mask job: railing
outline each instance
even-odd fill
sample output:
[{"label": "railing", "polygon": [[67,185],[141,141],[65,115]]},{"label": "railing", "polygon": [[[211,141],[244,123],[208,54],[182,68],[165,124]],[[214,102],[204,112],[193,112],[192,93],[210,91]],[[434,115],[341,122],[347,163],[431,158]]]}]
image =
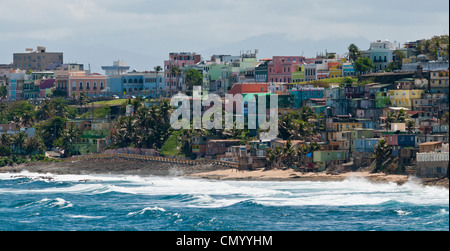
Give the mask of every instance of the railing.
[{"label": "railing", "polygon": [[162,157],[141,155],[135,154],[115,153],[110,154],[98,154],[86,155],[74,156],[70,158],[63,159],[65,162],[81,160],[98,159],[104,159],[117,158],[139,160],[148,161],[169,163],[190,165],[194,165],[209,164],[218,165],[231,168],[238,168],[238,164],[236,163],[222,161],[216,160],[194,160],[175,158]]}]

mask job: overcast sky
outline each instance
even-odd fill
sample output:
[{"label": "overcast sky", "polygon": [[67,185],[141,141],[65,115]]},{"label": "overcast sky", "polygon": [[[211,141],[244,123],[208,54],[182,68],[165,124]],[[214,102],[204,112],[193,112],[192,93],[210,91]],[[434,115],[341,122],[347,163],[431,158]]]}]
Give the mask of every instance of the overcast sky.
[{"label": "overcast sky", "polygon": [[[197,52],[228,45],[254,37],[275,34],[282,40],[295,47],[296,41],[322,42],[327,41],[340,40],[350,41],[354,39],[372,41],[380,39],[387,39],[403,43],[408,40],[415,40],[448,33],[449,29],[449,0],[379,0],[375,1],[357,0],[228,0],[166,0],[162,1],[150,0],[69,0],[0,0],[0,63],[9,63],[12,59],[12,53],[24,51],[25,47],[47,46],[48,51],[70,50],[67,48],[98,48],[102,46],[112,49],[119,49],[131,53],[135,56],[146,55],[149,66],[161,65],[171,51],[193,51]],[[84,58],[77,58],[76,53],[70,52],[64,59],[81,62]],[[239,51],[231,51],[227,54],[239,55]],[[303,48],[289,48],[295,53]],[[272,52],[275,56],[277,47],[281,45],[275,45]],[[367,43],[362,49],[369,48]],[[103,64],[110,64],[109,60]],[[256,49],[252,47],[243,49]]]}]

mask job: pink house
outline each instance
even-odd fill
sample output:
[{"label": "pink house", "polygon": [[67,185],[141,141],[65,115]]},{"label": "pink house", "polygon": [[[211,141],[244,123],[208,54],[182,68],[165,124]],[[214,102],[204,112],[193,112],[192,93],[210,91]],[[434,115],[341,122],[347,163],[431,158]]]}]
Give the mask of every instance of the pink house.
[{"label": "pink house", "polygon": [[292,73],[296,71],[297,66],[304,64],[305,58],[301,56],[274,56],[272,62],[268,63],[268,82],[281,82],[288,83],[292,82]]},{"label": "pink house", "polygon": [[190,53],[183,52],[179,53],[169,53],[169,60],[164,60],[164,67],[165,87],[168,93],[172,95],[176,93],[180,90],[183,90],[179,80],[180,76],[172,74],[172,68],[175,67],[181,69],[186,66],[191,65],[195,65],[201,61],[201,55],[194,53]]},{"label": "pink house", "polygon": [[106,76],[94,73],[87,76],[82,76],[78,75],[70,76],[68,81],[69,83],[67,91],[69,97],[72,97],[74,95],[78,97],[80,96],[80,93],[84,93],[89,96],[97,95],[106,88]]}]

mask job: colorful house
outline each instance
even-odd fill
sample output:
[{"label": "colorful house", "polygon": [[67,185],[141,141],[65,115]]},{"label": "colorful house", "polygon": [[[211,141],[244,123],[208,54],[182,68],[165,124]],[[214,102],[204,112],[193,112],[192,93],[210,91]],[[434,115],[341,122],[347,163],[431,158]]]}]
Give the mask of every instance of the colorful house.
[{"label": "colorful house", "polygon": [[317,165],[318,169],[318,171],[324,171],[327,167],[329,165],[336,165],[344,163],[348,158],[348,151],[338,150],[334,150],[336,151],[315,151],[313,155],[313,160],[316,165]]},{"label": "colorful house", "polygon": [[294,106],[295,108],[299,108],[303,107],[303,103],[309,100],[310,99],[323,99],[325,96],[325,89],[321,87],[315,87],[311,85],[299,85],[301,86],[296,86],[292,88],[289,92],[294,98]]},{"label": "colorful house", "polygon": [[301,64],[296,66],[295,71],[292,72],[292,82],[294,83],[303,82],[305,79],[305,65]]},{"label": "colorful house", "polygon": [[69,75],[69,83],[67,92],[69,97],[74,96],[79,97],[81,93],[85,93],[88,96],[92,96],[99,95],[101,91],[105,89],[106,80],[106,76],[98,74],[91,74],[87,76],[79,75]]},{"label": "colorful house", "polygon": [[341,62],[329,62],[328,65],[330,74],[330,78],[334,78],[343,77],[343,63]]},{"label": "colorful house", "polygon": [[363,123],[355,122],[334,122],[330,123],[326,123],[326,127],[327,131],[332,131],[336,132],[341,131],[351,131],[355,129],[363,129]]},{"label": "colorful house", "polygon": [[[301,56],[274,56],[272,62],[268,63],[268,82],[276,82],[293,83],[293,72],[299,72],[298,66],[303,65],[305,60],[305,58]],[[296,76],[298,77],[298,73]]]},{"label": "colorful house", "polygon": [[421,98],[425,92],[425,90],[391,90],[389,91],[390,95],[390,102],[393,106],[400,107],[404,107],[410,109],[412,108],[413,104],[413,100]]},{"label": "colorful house", "polygon": [[383,139],[380,138],[362,138],[358,139],[352,139],[352,144],[354,153],[355,152],[374,152],[374,147],[375,147],[379,144],[377,143]]}]

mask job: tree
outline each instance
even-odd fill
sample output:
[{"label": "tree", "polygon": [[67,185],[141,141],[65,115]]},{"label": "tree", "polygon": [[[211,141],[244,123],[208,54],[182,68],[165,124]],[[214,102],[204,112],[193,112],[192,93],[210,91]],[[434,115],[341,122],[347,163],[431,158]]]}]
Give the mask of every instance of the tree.
[{"label": "tree", "polygon": [[12,136],[12,141],[14,148],[15,153],[19,153],[19,154],[23,153],[24,149],[25,141],[26,137],[25,133],[21,132]]},{"label": "tree", "polygon": [[154,68],[154,69],[156,73],[156,98],[159,98],[159,85],[158,78],[159,72],[163,71],[162,70],[162,67],[161,66],[157,66],[155,67]]},{"label": "tree", "polygon": [[385,128],[387,132],[391,127],[391,125],[393,122],[394,124],[397,119],[394,112],[389,112],[385,122]]},{"label": "tree", "polygon": [[386,66],[385,71],[390,72],[397,70],[402,69],[403,61],[403,60],[406,56],[404,52],[398,49],[393,52],[393,56],[394,56],[393,62],[391,62]]},{"label": "tree", "polygon": [[64,129],[67,119],[59,117],[55,117],[53,118],[39,123],[35,125],[36,130],[43,139],[45,144],[47,148],[52,148],[53,146],[53,142],[60,137]]},{"label": "tree", "polygon": [[36,152],[39,154],[43,154],[45,153],[46,147],[43,140],[39,135],[36,135],[26,140],[25,145],[25,151],[30,155]]},{"label": "tree", "polygon": [[405,111],[406,110],[402,109],[397,113],[396,120],[396,122],[401,123],[405,123],[409,116],[408,115]]},{"label": "tree", "polygon": [[80,139],[81,135],[81,130],[73,123],[71,123],[68,127],[68,128],[62,131],[61,135],[58,139],[53,142],[54,146],[59,147],[64,150],[64,153],[66,156],[70,156],[75,147],[75,143]]},{"label": "tree", "polygon": [[415,130],[415,122],[412,120],[407,120],[406,124],[406,128],[408,133],[413,133]]},{"label": "tree", "polygon": [[351,44],[348,48],[349,54],[349,58],[351,62],[354,62],[360,57],[361,53],[359,50],[359,49],[355,44]]},{"label": "tree", "polygon": [[7,90],[6,86],[0,86],[0,100],[1,100],[7,97]]},{"label": "tree", "polygon": [[279,120],[279,137],[285,140],[291,139],[292,140],[311,140],[313,136],[315,136],[317,129],[315,123],[311,123],[311,121],[316,119],[319,117],[313,111],[310,107],[304,107],[299,111],[293,111],[283,115],[281,117]]},{"label": "tree", "polygon": [[368,72],[374,68],[375,67],[371,59],[367,57],[362,57],[364,58],[360,58],[354,62],[354,67],[356,71],[360,73],[364,73]]},{"label": "tree", "polygon": [[382,165],[384,161],[388,160],[391,157],[392,151],[391,147],[388,146],[385,139],[382,139],[374,149],[374,153],[375,161],[376,165],[374,171],[373,169],[373,173],[377,173],[378,172],[383,171],[384,166]]},{"label": "tree", "polygon": [[5,103],[1,102],[0,103],[0,124],[4,118],[4,112],[5,114],[8,107]]},{"label": "tree", "polygon": [[173,66],[171,69],[171,76],[174,76],[176,79],[176,87],[178,90],[179,79],[183,71],[181,71],[183,70],[177,67],[178,66]]},{"label": "tree", "polygon": [[201,86],[203,82],[203,76],[198,70],[194,69],[188,69],[186,72],[186,83],[189,90],[193,90],[193,86]]},{"label": "tree", "polygon": [[89,103],[89,99],[87,95],[86,94],[82,92],[79,97],[78,102],[81,107],[82,109],[82,107],[87,105]]}]

